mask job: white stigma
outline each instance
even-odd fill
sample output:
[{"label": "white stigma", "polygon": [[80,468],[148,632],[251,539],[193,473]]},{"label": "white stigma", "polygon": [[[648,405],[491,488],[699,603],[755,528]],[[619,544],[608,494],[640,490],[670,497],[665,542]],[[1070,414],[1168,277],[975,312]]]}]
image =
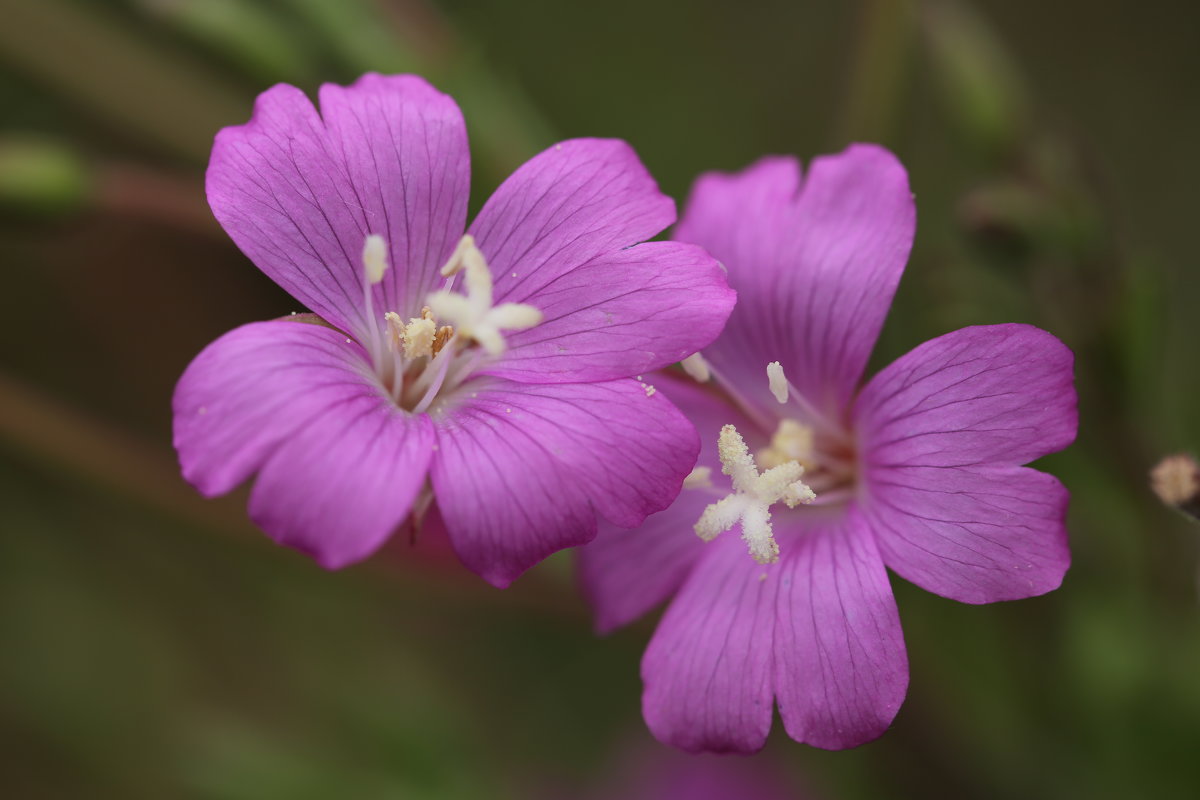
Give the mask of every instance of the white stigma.
[{"label": "white stigma", "polygon": [[679,362],[686,373],[698,382],[702,383],[706,382],[710,379],[711,375],[707,362],[699,352],[697,352]]},{"label": "white stigma", "polygon": [[477,341],[490,355],[498,355],[505,350],[506,344],[501,331],[518,331],[532,328],[542,321],[543,313],[531,305],[520,303],[505,303],[493,306],[493,280],[489,267],[471,235],[466,234],[441,272],[447,277],[465,269],[466,295],[444,290],[432,293],[428,299],[428,304],[437,318],[452,324],[458,336]]},{"label": "white stigma", "polygon": [[373,285],[380,283],[388,267],[387,258],[387,245],[385,239],[379,234],[370,234],[365,239],[362,254],[362,260],[368,283]]},{"label": "white stigma", "polygon": [[774,361],[767,365],[767,373],[770,391],[780,404],[785,404],[789,396],[789,385],[780,362]]},{"label": "white stigma", "polygon": [[790,507],[811,502],[815,497],[813,490],[801,481],[804,469],[797,461],[791,461],[775,466],[760,474],[744,440],[733,425],[724,425],[718,439],[718,449],[723,473],[731,477],[734,491],[718,502],[708,506],[694,527],[695,533],[707,542],[741,522],[742,537],[748,546],[750,554],[758,563],[769,564],[778,560],[779,548],[773,536],[770,507],[777,502],[784,502]]}]

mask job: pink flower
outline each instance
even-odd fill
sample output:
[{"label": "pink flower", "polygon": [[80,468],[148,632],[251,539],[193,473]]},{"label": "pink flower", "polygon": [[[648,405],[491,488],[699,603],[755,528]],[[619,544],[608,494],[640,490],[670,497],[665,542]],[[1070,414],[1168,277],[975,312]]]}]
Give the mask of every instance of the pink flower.
[{"label": "pink flower", "polygon": [[368,556],[405,520],[436,509],[461,560],[500,587],[551,552],[592,539],[599,515],[616,525],[633,526],[673,501],[699,447],[692,427],[670,403],[634,376],[670,364],[713,341],[735,301],[716,262],[697,246],[671,242],[638,244],[674,222],[674,209],[626,143],[582,138],[558,144],[523,165],[492,195],[464,236],[470,163],[464,122],[455,102],[416,77],[366,75],[351,87],[322,86],[319,111],[297,88],[279,84],[259,97],[252,120],[218,134],[207,174],[208,199],[219,222],[254,263],[314,314],[244,325],[213,342],[189,365],[174,394],[175,442],[185,477],[206,495],[221,495],[256,473],[249,514],[269,535],[334,569]]},{"label": "pink flower", "polygon": [[971,604],[1031,597],[1057,588],[1070,562],[1064,520],[1068,493],[1054,477],[1020,465],[1070,444],[1078,427],[1071,352],[1053,336],[1030,326],[1011,324],[966,328],[924,343],[860,386],[859,382],[906,263],[915,230],[915,210],[905,171],[889,152],[862,145],[814,161],[804,181],[794,159],[768,158],[737,175],[709,174],[698,180],[676,238],[702,244],[726,266],[740,300],[723,334],[689,370],[707,383],[655,376],[655,383],[697,424],[704,448],[679,500],[634,531],[607,530],[580,554],[581,577],[603,631],[625,624],[674,594],[642,661],[644,716],[658,739],[690,751],[754,751],[764,745],[776,703],[790,737],[826,749],[850,748],[879,736],[892,721],[907,692],[908,667],[898,614],[885,567],[933,593]]}]

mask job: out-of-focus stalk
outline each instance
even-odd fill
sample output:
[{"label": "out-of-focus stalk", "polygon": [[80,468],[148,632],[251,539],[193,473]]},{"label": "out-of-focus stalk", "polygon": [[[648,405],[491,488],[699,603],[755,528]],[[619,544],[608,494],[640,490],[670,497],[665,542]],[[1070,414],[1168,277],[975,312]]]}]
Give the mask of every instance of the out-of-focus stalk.
[{"label": "out-of-focus stalk", "polygon": [[172,459],[165,453],[87,417],[40,391],[0,373],[0,442],[10,445],[122,496],[134,498],[157,511],[248,536],[257,535],[235,503],[204,500],[180,479]]},{"label": "out-of-focus stalk", "polygon": [[289,20],[268,5],[250,0],[135,0],[153,18],[216,50],[255,78],[268,82],[312,80],[315,76],[308,43],[300,36]]},{"label": "out-of-focus stalk", "polygon": [[224,125],[245,119],[250,100],[177,54],[130,32],[98,11],[67,0],[0,0],[0,57],[106,120],[111,128],[156,146],[159,150],[199,162],[207,158],[215,131]]},{"label": "out-of-focus stalk", "polygon": [[370,0],[344,0],[334,3],[323,0],[282,0],[283,4],[319,35],[351,73],[374,71],[387,73],[420,72],[427,65],[417,49],[402,37],[396,36],[384,17]]},{"label": "out-of-focus stalk", "polygon": [[175,229],[207,235],[223,235],[206,203],[202,178],[192,173],[163,169],[135,162],[89,159],[66,143],[26,135],[0,137],[0,209],[22,218],[62,219],[82,210],[95,209],[126,217],[148,220]]},{"label": "out-of-focus stalk", "polygon": [[987,154],[1005,153],[1019,143],[1029,123],[1029,102],[1016,65],[992,30],[973,9],[958,0],[924,0],[921,12],[921,29],[948,115],[958,126],[972,146]]},{"label": "out-of-focus stalk", "polygon": [[90,177],[84,161],[71,148],[49,140],[29,137],[6,137],[0,140],[0,207],[22,215],[56,215],[72,211],[83,203],[91,187]]}]

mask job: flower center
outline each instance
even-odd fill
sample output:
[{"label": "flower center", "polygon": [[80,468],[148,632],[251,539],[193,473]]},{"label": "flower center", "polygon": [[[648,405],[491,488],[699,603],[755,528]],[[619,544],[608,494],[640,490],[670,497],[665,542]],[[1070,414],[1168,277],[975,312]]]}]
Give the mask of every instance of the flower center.
[{"label": "flower center", "polygon": [[[473,372],[502,354],[507,347],[502,331],[519,331],[534,327],[542,321],[541,310],[524,303],[493,304],[493,279],[486,260],[470,234],[464,236],[440,273],[448,279],[444,288],[429,295],[420,316],[406,321],[395,311],[387,310],[378,318],[374,305],[374,286],[381,282],[388,268],[386,241],[376,233],[366,236],[362,255],[365,305],[369,327],[364,343],[383,387],[400,407],[415,413],[425,412],[434,400],[462,384]],[[464,271],[465,294],[453,291],[454,275]]]},{"label": "flower center", "polygon": [[[717,440],[723,474],[731,476],[733,492],[707,507],[695,527],[696,533],[707,542],[739,522],[752,558],[764,565],[778,560],[779,548],[773,536],[770,508],[781,501],[791,509],[799,505],[832,506],[845,503],[853,495],[856,470],[854,446],[850,435],[818,413],[788,381],[779,362],[773,362],[766,367],[770,392],[780,404],[790,407],[799,419],[789,416],[779,420],[767,446],[759,449],[753,457],[734,425],[724,425]],[[714,492],[709,467],[698,467],[685,479],[684,488]],[[706,380],[710,371],[700,357],[697,362],[684,367],[697,380]],[[748,410],[754,419],[763,422],[762,414]]]},{"label": "flower center", "polygon": [[765,470],[795,460],[809,472],[816,468],[816,458],[814,450],[814,433],[812,427],[788,418],[781,420],[767,447],[757,451],[756,460]]}]

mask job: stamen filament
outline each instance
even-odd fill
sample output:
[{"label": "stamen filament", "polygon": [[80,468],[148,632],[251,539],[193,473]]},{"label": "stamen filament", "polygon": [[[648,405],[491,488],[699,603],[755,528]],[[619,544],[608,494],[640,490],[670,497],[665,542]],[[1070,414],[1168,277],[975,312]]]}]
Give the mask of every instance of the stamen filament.
[{"label": "stamen filament", "polygon": [[699,383],[705,383],[711,378],[711,374],[709,366],[707,362],[699,352],[696,352],[684,359],[680,363],[686,374],[687,374]]},{"label": "stamen filament", "polygon": [[446,349],[424,371],[413,388],[415,389],[432,374],[433,378],[428,381],[429,386],[413,409],[413,413],[422,413],[428,408],[442,386],[454,360],[454,351],[452,347]]},{"label": "stamen filament", "polygon": [[382,357],[380,346],[381,332],[373,303],[373,287],[381,282],[388,267],[386,255],[387,245],[383,237],[377,234],[370,234],[365,237],[361,257],[365,279],[363,283],[365,318],[368,329],[366,333],[366,344],[373,363],[379,365]]},{"label": "stamen filament", "polygon": [[829,435],[839,440],[845,439],[842,429],[830,422],[826,416],[812,405],[804,394],[797,390],[795,386],[787,379],[782,366],[779,361],[769,362],[766,368],[769,388],[777,401],[781,404],[786,404],[790,401],[800,407],[808,421]]}]

